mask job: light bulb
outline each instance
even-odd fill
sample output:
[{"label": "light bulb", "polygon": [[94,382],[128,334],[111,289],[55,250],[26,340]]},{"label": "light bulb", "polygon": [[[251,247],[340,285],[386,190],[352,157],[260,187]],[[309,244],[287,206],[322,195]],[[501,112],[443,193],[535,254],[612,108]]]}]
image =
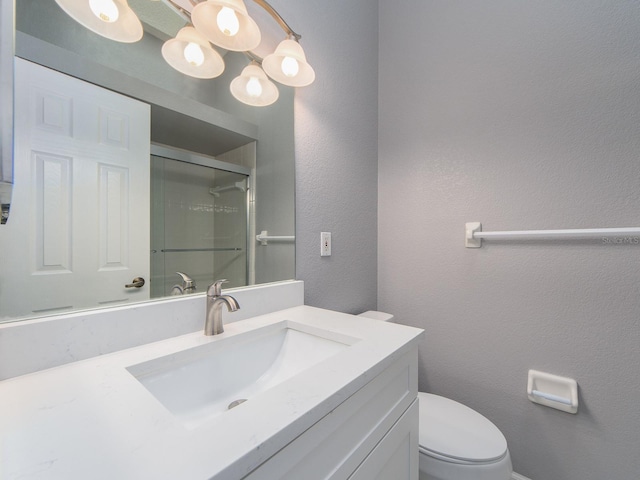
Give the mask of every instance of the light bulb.
[{"label": "light bulb", "polygon": [[118,20],[119,15],[119,11],[117,6],[113,0],[89,0],[89,5],[91,10],[97,18],[107,23],[112,23]]},{"label": "light bulb", "polygon": [[228,7],[224,7],[217,13],[217,25],[220,30],[224,35],[229,36],[234,36],[238,33],[239,29],[239,21],[237,16],[234,10]]},{"label": "light bulb", "polygon": [[258,78],[252,75],[246,85],[246,90],[249,96],[253,98],[259,98],[262,94],[262,87]]},{"label": "light bulb", "polygon": [[281,65],[282,72],[288,77],[294,77],[298,74],[299,70],[299,64],[296,59],[292,57],[287,56],[283,58]]},{"label": "light bulb", "polygon": [[205,57],[204,53],[200,45],[190,41],[184,49],[184,55],[185,59],[190,65],[198,67],[204,63]]}]

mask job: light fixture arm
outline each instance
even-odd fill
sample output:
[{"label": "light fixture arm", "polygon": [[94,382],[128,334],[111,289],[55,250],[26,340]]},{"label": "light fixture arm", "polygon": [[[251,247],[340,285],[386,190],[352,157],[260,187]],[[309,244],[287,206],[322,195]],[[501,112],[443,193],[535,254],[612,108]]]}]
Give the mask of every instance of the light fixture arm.
[{"label": "light fixture arm", "polygon": [[[260,6],[272,16],[289,37],[291,37],[297,41],[298,41],[303,37],[294,31],[277,11],[265,0],[253,0],[256,4]],[[172,0],[166,0],[169,4],[183,16],[190,19],[190,12],[186,10]],[[200,2],[195,0],[189,0],[189,2],[192,6],[196,6]]]},{"label": "light fixture arm", "polygon": [[242,52],[248,59],[257,63],[257,64],[262,65],[263,59],[264,58],[251,51],[244,51],[246,52]]},{"label": "light fixture arm", "polygon": [[281,16],[267,1],[263,0],[252,0],[270,14],[287,34],[288,35],[298,41],[303,37],[294,31]]},{"label": "light fixture arm", "polygon": [[[166,0],[164,3],[174,10],[178,15],[182,17],[185,21],[190,22],[191,17],[190,12],[174,2],[173,0]],[[196,3],[195,1],[189,0],[193,7]]]}]

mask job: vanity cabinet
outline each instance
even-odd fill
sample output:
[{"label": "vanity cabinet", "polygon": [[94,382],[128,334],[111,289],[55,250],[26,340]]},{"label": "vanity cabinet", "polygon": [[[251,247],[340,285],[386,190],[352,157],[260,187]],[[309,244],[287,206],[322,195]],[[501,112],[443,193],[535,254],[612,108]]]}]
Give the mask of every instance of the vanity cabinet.
[{"label": "vanity cabinet", "polygon": [[351,476],[349,480],[394,479],[418,479],[418,472],[419,454],[418,449],[419,409],[418,402],[416,399],[411,406],[395,424],[365,460]]},{"label": "vanity cabinet", "polygon": [[247,480],[266,480],[285,479],[294,480],[339,479],[370,480],[375,479],[418,480],[417,347],[396,359],[392,365],[343,402],[327,415],[246,477]]},{"label": "vanity cabinet", "polygon": [[[423,332],[416,328],[372,320],[302,305],[227,324],[223,335],[207,337],[199,331],[0,381],[0,438],[0,479],[12,480],[90,479],[221,480],[321,480],[418,480],[417,346]],[[200,381],[214,383],[225,394],[249,400],[230,410],[212,411],[216,404],[212,396],[204,406],[190,401],[201,396],[195,385],[182,383],[190,372]],[[152,370],[168,375],[172,387],[164,390],[149,389],[140,379]],[[271,384],[260,384],[254,375],[266,374],[247,359],[251,355],[270,365]],[[190,366],[193,358],[223,366],[208,376]],[[304,367],[304,362],[320,352],[332,354]],[[202,306],[203,297],[185,300]],[[181,400],[170,409],[164,402]],[[275,348],[276,355],[260,355]],[[273,343],[273,338],[288,338],[280,343]],[[230,377],[241,384],[225,382]],[[290,373],[296,366],[304,370]],[[167,391],[178,396],[165,397]]]}]

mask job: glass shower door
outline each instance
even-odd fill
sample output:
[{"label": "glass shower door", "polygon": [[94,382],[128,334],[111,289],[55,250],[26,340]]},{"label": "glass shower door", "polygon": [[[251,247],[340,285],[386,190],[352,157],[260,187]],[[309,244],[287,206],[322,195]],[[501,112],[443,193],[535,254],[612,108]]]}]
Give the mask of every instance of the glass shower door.
[{"label": "glass shower door", "polygon": [[182,284],[182,279],[175,272],[182,272],[195,280],[198,292],[202,292],[216,279],[228,278],[227,288],[248,285],[248,267],[247,243],[248,225],[248,175],[152,155],[151,166],[151,295],[155,298],[178,293],[173,287]]}]

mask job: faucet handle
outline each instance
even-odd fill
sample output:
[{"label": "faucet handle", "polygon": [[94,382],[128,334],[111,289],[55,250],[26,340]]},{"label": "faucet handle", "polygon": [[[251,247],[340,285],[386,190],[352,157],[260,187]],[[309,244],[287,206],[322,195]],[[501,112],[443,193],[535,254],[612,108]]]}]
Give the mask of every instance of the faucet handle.
[{"label": "faucet handle", "polygon": [[180,272],[175,273],[182,277],[183,283],[182,288],[186,290],[186,289],[190,289],[195,290],[196,288],[196,284],[194,280],[191,277],[184,273]]},{"label": "faucet handle", "polygon": [[222,292],[221,291],[222,287],[220,286],[224,283],[228,283],[228,279],[221,279],[216,281],[208,287],[207,294],[207,296],[221,296]]}]

